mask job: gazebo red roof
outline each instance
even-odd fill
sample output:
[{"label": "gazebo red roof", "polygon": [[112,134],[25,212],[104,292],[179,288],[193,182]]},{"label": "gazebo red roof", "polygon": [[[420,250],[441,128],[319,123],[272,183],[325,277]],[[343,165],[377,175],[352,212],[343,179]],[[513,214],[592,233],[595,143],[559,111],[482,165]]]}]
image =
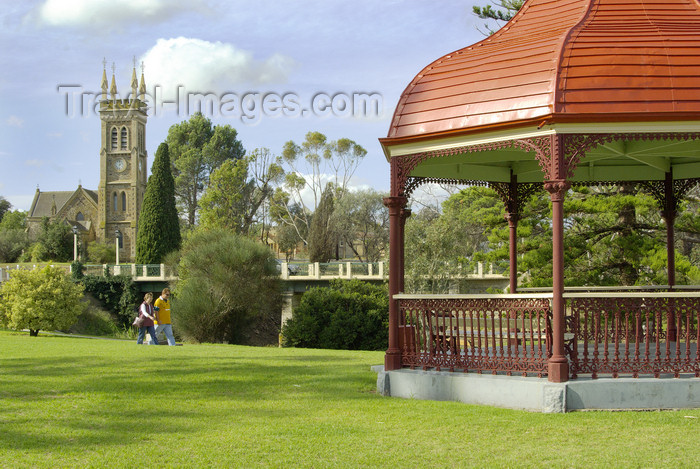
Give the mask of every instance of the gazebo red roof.
[{"label": "gazebo red roof", "polygon": [[582,122],[700,120],[700,3],[696,0],[529,0],[515,17],[500,30],[483,41],[442,57],[421,71],[405,90],[397,106],[386,143],[407,138],[485,130],[493,127],[518,126],[540,121],[549,123]]}]

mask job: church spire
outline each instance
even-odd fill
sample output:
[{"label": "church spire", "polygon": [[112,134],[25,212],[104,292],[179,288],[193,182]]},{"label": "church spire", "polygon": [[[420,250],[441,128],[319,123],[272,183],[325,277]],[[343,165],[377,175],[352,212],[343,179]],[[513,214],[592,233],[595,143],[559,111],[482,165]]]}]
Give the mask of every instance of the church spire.
[{"label": "church spire", "polygon": [[103,71],[101,85],[101,100],[105,100],[107,99],[108,87],[108,83],[106,73],[106,59],[103,58]]},{"label": "church spire", "polygon": [[116,99],[117,91],[115,76],[115,65],[113,62],[112,67],[112,76],[110,89],[110,93],[113,100]]},{"label": "church spire", "polygon": [[141,62],[141,73],[139,89],[139,99],[144,100],[146,91],[146,88],[144,76],[144,64],[145,63]]},{"label": "church spire", "polygon": [[135,100],[137,96],[137,92],[138,84],[136,72],[136,59],[134,56],[133,60],[133,64],[131,82],[131,100]]}]

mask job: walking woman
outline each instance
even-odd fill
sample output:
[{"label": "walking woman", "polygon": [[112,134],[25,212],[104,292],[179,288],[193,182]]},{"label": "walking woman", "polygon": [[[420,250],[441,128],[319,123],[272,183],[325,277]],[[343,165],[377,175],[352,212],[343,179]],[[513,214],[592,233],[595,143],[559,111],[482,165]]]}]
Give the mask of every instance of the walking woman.
[{"label": "walking woman", "polygon": [[158,345],[158,343],[155,332],[154,321],[154,308],[152,304],[153,296],[151,292],[145,294],[144,300],[139,309],[139,316],[143,318],[143,322],[139,330],[137,344],[143,344],[145,333],[148,332],[151,338],[152,344]]}]

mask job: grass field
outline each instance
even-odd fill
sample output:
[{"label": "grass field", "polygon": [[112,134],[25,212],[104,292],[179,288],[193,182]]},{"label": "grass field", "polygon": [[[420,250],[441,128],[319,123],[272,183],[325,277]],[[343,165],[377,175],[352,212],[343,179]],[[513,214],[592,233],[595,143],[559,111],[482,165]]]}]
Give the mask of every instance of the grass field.
[{"label": "grass field", "polygon": [[43,336],[30,338],[27,334],[0,332],[0,467],[407,467],[697,467],[700,462],[700,410],[655,412],[586,412],[547,415],[453,403],[384,398],[375,393],[376,376],[369,366],[382,363],[383,353],[242,347],[222,345],[186,345],[182,347],[136,346],[133,341],[99,340]]}]

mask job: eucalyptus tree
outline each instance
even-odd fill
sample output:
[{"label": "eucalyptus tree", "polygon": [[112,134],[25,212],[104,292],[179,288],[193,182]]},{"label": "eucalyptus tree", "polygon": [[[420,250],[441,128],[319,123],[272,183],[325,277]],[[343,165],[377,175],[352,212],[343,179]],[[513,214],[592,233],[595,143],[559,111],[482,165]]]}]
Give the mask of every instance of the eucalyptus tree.
[{"label": "eucalyptus tree", "polygon": [[200,113],[194,113],[189,120],[170,127],[166,141],[169,147],[175,185],[175,194],[177,205],[184,217],[187,227],[192,227],[197,223],[201,195],[209,185],[211,173],[227,160],[236,160],[241,158],[246,154],[241,142],[237,137],[237,131],[229,125],[213,126],[211,121]]}]

